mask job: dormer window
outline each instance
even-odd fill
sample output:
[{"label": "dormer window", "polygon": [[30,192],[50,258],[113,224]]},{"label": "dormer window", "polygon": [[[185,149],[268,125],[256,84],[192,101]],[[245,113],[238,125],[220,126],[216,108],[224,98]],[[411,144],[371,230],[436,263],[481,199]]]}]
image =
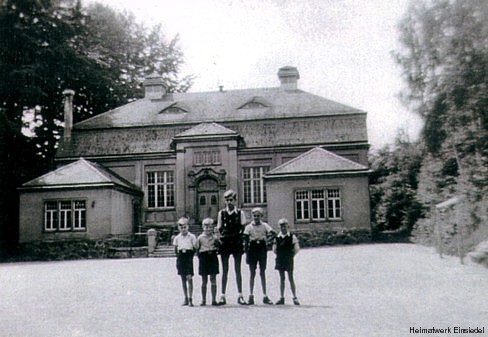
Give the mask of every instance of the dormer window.
[{"label": "dormer window", "polygon": [[187,113],[188,111],[188,109],[181,104],[177,102],[167,107],[160,111],[160,113],[173,113],[171,114]]},{"label": "dormer window", "polygon": [[266,102],[263,98],[259,97],[253,97],[252,99],[241,106],[237,109],[256,109],[267,108],[271,105],[270,104]]}]

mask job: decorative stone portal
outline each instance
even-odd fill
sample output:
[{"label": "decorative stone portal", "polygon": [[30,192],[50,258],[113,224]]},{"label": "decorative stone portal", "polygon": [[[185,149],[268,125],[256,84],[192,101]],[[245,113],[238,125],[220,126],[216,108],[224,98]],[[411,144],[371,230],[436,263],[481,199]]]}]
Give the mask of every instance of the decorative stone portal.
[{"label": "decorative stone portal", "polygon": [[221,206],[220,203],[220,197],[225,190],[226,186],[226,180],[225,182],[226,173],[223,169],[217,172],[211,168],[203,168],[197,172],[191,171],[189,173],[189,190],[194,203],[194,212],[197,224],[201,222],[204,218],[209,217],[215,220],[216,222],[218,213]]},{"label": "decorative stone portal", "polygon": [[219,190],[218,186],[217,181],[211,178],[207,178],[200,181],[197,187],[197,207],[198,209],[197,214],[200,222],[205,218],[210,217],[216,221],[219,208]]}]

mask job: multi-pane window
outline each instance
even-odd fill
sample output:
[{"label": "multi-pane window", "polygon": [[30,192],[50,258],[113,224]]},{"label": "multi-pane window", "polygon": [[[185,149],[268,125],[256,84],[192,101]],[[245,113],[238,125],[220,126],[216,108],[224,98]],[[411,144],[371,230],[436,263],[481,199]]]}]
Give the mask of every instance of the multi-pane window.
[{"label": "multi-pane window", "polygon": [[147,172],[147,186],[148,208],[159,208],[174,207],[175,203],[174,180],[174,175],[173,171],[159,171],[155,172]]},{"label": "multi-pane window", "polygon": [[327,220],[340,220],[342,216],[341,207],[341,197],[339,189],[314,189],[312,190],[299,190],[295,192],[295,215],[297,220],[310,220],[314,221]]},{"label": "multi-pane window", "polygon": [[62,200],[58,201],[46,201],[44,204],[44,231],[59,231],[80,230],[86,229],[86,208],[84,200]]},{"label": "multi-pane window", "polygon": [[73,228],[76,229],[82,229],[85,227],[86,221],[86,208],[85,201],[81,200],[79,201],[74,201],[74,215]]},{"label": "multi-pane window", "polygon": [[328,204],[328,217],[331,219],[340,219],[341,217],[341,204],[340,193],[339,189],[329,189],[328,191],[327,189],[328,197],[327,196]]},{"label": "multi-pane window", "polygon": [[325,218],[325,191],[323,190],[312,190],[311,193],[311,199],[312,215],[312,219],[320,220],[324,220]]},{"label": "multi-pane window", "polygon": [[262,204],[266,203],[266,191],[263,176],[268,172],[269,168],[267,167],[249,167],[247,168],[243,168],[243,186],[244,198],[243,203],[248,204]]},{"label": "multi-pane window", "polygon": [[194,164],[195,166],[208,165],[219,165],[221,162],[220,155],[220,151],[216,150],[211,150],[213,151],[200,151],[194,152],[193,159],[194,157]]},{"label": "multi-pane window", "polygon": [[296,216],[297,220],[309,219],[309,204],[308,191],[297,191],[295,196],[296,212]]},{"label": "multi-pane window", "polygon": [[58,226],[59,217],[58,216],[58,202],[54,201],[49,201],[44,203],[44,227],[46,231],[50,231],[57,230]]},{"label": "multi-pane window", "polygon": [[59,210],[59,230],[69,230],[71,229],[72,221],[72,202],[70,201],[62,201],[58,204],[60,205]]}]

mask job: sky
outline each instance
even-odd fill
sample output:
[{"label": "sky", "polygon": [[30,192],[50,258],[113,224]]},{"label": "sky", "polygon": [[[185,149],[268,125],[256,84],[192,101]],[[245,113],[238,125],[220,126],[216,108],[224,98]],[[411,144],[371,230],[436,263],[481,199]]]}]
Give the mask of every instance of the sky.
[{"label": "sky", "polygon": [[401,78],[401,69],[394,61],[391,52],[400,48],[396,26],[406,9],[408,0],[137,0],[97,0],[115,9],[127,10],[135,14],[137,20],[149,26],[161,23],[168,40],[178,34],[180,39],[179,45],[185,55],[185,66],[181,69],[183,74],[196,76],[190,92],[218,90],[220,84],[227,90],[260,87],[279,87],[277,71],[282,66],[296,66],[300,74],[299,89],[366,111],[368,115],[368,137],[373,150],[393,142],[399,130],[406,131],[412,141],[417,138],[422,125],[420,118],[406,109],[397,96],[405,85]]}]

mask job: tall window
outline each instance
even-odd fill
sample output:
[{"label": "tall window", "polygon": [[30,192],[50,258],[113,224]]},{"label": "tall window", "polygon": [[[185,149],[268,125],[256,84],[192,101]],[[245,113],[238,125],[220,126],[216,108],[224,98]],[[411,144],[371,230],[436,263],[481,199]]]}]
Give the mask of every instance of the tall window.
[{"label": "tall window", "polygon": [[73,228],[76,229],[81,229],[85,227],[86,221],[86,208],[85,201],[74,201],[74,215]]},{"label": "tall window", "polygon": [[175,204],[174,199],[175,199],[174,192],[174,175],[173,171],[160,171],[156,172],[147,172],[147,185],[148,207],[151,208],[159,208],[174,207]]},{"label": "tall window", "polygon": [[243,168],[243,184],[244,198],[243,203],[248,204],[262,204],[266,203],[266,191],[264,183],[263,177],[269,169],[268,167],[249,167],[247,168]]},{"label": "tall window", "polygon": [[86,229],[86,211],[85,200],[62,200],[58,201],[46,201],[44,204],[44,231],[59,231],[82,230]]},{"label": "tall window", "polygon": [[323,190],[312,190],[311,193],[312,218],[312,219],[319,220],[325,220],[325,191]]},{"label": "tall window", "polygon": [[309,217],[309,204],[308,191],[297,191],[295,196],[296,202],[295,200],[296,206],[296,216],[297,220],[308,219]]},{"label": "tall window", "polygon": [[339,189],[313,189],[311,190],[299,190],[295,192],[295,212],[296,220],[309,220],[313,221],[330,220],[340,220],[342,216],[341,207],[341,197]]},{"label": "tall window", "polygon": [[341,217],[341,204],[340,193],[339,189],[329,189],[328,191],[327,189],[328,197],[328,217],[331,219],[340,219]]},{"label": "tall window", "polygon": [[58,226],[58,219],[59,221],[58,214],[58,202],[54,201],[48,201],[50,202],[45,202],[44,207],[45,208],[44,213],[44,227],[46,231],[50,231],[57,230]]}]

